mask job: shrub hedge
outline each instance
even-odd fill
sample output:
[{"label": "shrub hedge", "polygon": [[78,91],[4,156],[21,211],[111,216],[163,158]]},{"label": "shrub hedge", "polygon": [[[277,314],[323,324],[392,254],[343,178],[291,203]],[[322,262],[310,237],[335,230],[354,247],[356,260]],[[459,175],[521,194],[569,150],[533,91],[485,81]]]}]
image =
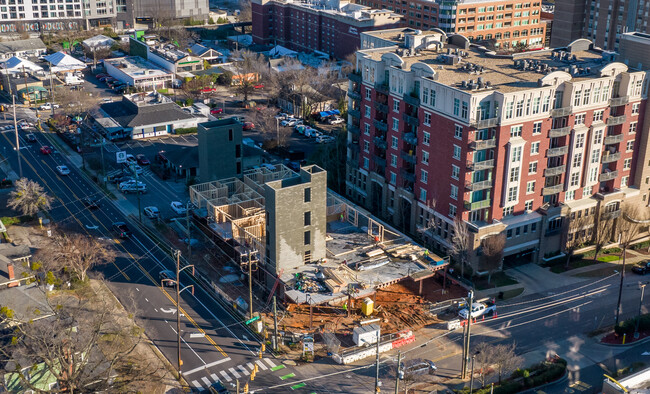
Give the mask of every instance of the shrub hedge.
[{"label": "shrub hedge", "polygon": [[[629,334],[633,334],[635,330],[636,326],[637,319],[636,317],[618,323],[620,324],[614,328],[617,335]],[[646,330],[650,330],[650,314],[641,315],[639,323],[639,330],[642,331]]]}]

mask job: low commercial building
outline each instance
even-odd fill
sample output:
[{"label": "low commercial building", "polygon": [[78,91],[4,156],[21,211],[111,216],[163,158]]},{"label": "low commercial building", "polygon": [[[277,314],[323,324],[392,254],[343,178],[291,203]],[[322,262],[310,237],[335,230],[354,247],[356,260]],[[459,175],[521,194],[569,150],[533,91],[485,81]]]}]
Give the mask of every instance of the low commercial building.
[{"label": "low commercial building", "polygon": [[144,89],[158,89],[172,87],[173,74],[138,56],[127,56],[127,57],[111,59],[104,59],[104,63],[106,72],[114,78],[131,86]]},{"label": "low commercial building", "polygon": [[104,35],[99,35],[92,37],[81,42],[85,50],[92,53],[93,52],[100,50],[110,49],[116,41],[111,38]]},{"label": "low commercial building", "polygon": [[47,49],[46,46],[40,38],[31,38],[29,39],[0,42],[0,59],[4,59],[14,57],[20,57],[25,58],[38,57],[46,54]]},{"label": "low commercial building", "polygon": [[200,44],[196,44],[189,48],[192,54],[201,58],[206,61],[210,64],[216,64],[223,63],[228,59],[222,53],[212,48],[209,48]]},{"label": "low commercial building", "polygon": [[60,51],[53,54],[44,57],[44,60],[50,64],[50,70],[55,73],[64,73],[84,70],[87,66],[85,63],[73,57],[62,51]]},{"label": "low commercial building", "polygon": [[139,56],[155,64],[163,69],[175,74],[189,73],[195,71],[199,71],[204,69],[203,59],[198,56],[194,56],[180,49],[174,44],[169,42],[164,43],[154,40],[149,44],[131,37],[130,42],[130,55]]},{"label": "low commercial building", "polygon": [[123,96],[122,101],[102,104],[99,109],[93,115],[93,121],[97,130],[101,132],[108,140],[125,139],[138,139],[173,134],[175,129],[197,127],[198,123],[207,120],[203,117],[196,117],[184,111],[171,99],[156,92],[145,92],[132,94]]}]

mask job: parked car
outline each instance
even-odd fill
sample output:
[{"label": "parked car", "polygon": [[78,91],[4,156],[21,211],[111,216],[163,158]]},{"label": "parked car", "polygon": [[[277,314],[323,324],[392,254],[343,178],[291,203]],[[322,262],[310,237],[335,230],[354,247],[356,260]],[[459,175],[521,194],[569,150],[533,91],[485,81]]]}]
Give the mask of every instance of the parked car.
[{"label": "parked car", "polygon": [[43,146],[40,148],[40,152],[43,154],[47,155],[52,153],[52,148],[49,146]]},{"label": "parked car", "polygon": [[260,89],[264,88],[264,84],[258,84],[253,86],[255,90],[256,89]]},{"label": "parked car", "polygon": [[647,261],[640,263],[632,267],[632,272],[633,272],[640,275],[645,275],[649,273],[650,273],[650,261]]},{"label": "parked car", "polygon": [[281,112],[275,116],[275,119],[282,120],[287,118],[291,115]]},{"label": "parked car", "polygon": [[37,108],[40,110],[51,110],[52,108],[57,109],[60,107],[58,104],[54,104],[54,105],[48,102],[48,103],[43,104]]},{"label": "parked car", "polygon": [[437,368],[433,362],[429,360],[417,359],[412,359],[405,362],[401,362],[399,368],[399,378],[403,380],[403,379],[412,377],[416,375],[424,375],[428,374],[431,375],[436,372]]},{"label": "parked car", "polygon": [[202,88],[201,90],[200,88],[200,93],[208,93],[215,92],[218,90],[215,88]]},{"label": "parked car", "polygon": [[243,126],[243,130],[251,130],[255,128],[255,125],[251,122],[244,122]]},{"label": "parked car", "polygon": [[297,123],[298,119],[294,118],[286,118],[280,122],[280,125],[287,127],[295,126]]},{"label": "parked car", "polygon": [[335,138],[331,136],[326,135],[322,135],[317,137],[316,138],[316,142],[319,143],[330,143],[335,141]]},{"label": "parked car", "polygon": [[60,175],[69,175],[70,173],[70,171],[67,166],[63,165],[61,165],[56,167],[57,173],[58,171]]},{"label": "parked car", "polygon": [[82,200],[82,201],[85,206],[90,209],[99,209],[100,207],[100,205],[99,200],[91,197],[87,197]]},{"label": "parked car", "polygon": [[107,77],[108,75],[109,74],[101,73],[99,74],[98,74],[95,76],[97,80],[98,79],[103,78],[103,77]]},{"label": "parked car", "polygon": [[34,143],[38,141],[37,140],[34,134],[31,133],[26,135],[26,141],[30,143]]},{"label": "parked car", "polygon": [[131,233],[130,229],[129,228],[126,223],[122,222],[114,222],[112,226],[113,231],[117,233],[120,238],[125,239],[130,237]]},{"label": "parked car", "polygon": [[216,115],[214,114],[219,114],[223,113],[223,108],[215,108],[217,107],[210,109],[210,114]]},{"label": "parked car", "polygon": [[176,283],[175,284],[176,279],[176,275],[173,271],[169,270],[164,270],[159,272],[159,281],[163,283],[161,284],[164,286],[170,287],[174,287]]},{"label": "parked car", "polygon": [[132,163],[123,163],[124,169],[129,171],[134,172],[138,175],[142,174],[143,170],[139,165],[135,164],[135,162],[130,162]]},{"label": "parked car", "polygon": [[186,214],[187,210],[185,206],[185,205],[178,201],[172,201],[170,205],[172,210],[177,214],[180,215]]},{"label": "parked car", "polygon": [[327,123],[331,125],[341,124],[345,122],[344,121],[342,118],[333,116],[328,119]]},{"label": "parked car", "polygon": [[145,154],[139,154],[136,156],[137,162],[140,165],[150,165],[150,161],[143,155]]},{"label": "parked car", "polygon": [[148,218],[154,219],[160,217],[160,213],[157,207],[153,206],[147,206],[149,207],[145,207],[144,210],[145,216],[150,217]]}]

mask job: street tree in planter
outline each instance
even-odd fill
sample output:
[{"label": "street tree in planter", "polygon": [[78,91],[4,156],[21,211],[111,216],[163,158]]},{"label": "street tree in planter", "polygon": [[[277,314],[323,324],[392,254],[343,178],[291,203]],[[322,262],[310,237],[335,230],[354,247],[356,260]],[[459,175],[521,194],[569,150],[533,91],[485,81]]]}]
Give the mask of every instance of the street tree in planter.
[{"label": "street tree in planter", "polygon": [[19,210],[24,215],[34,215],[40,211],[50,209],[52,200],[52,197],[48,195],[40,184],[26,178],[21,178],[15,182],[15,190],[10,193],[10,198],[8,202],[9,207]]}]

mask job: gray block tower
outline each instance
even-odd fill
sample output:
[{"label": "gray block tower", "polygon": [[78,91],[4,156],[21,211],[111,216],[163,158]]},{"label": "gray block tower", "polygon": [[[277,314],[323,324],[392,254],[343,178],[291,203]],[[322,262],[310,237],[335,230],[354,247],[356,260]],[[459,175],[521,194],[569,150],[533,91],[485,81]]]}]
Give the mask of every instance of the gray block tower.
[{"label": "gray block tower", "polygon": [[234,118],[226,118],[220,120],[202,123],[198,125],[199,172],[199,176],[202,182],[206,182],[233,177],[241,177],[242,173],[242,124]]}]

